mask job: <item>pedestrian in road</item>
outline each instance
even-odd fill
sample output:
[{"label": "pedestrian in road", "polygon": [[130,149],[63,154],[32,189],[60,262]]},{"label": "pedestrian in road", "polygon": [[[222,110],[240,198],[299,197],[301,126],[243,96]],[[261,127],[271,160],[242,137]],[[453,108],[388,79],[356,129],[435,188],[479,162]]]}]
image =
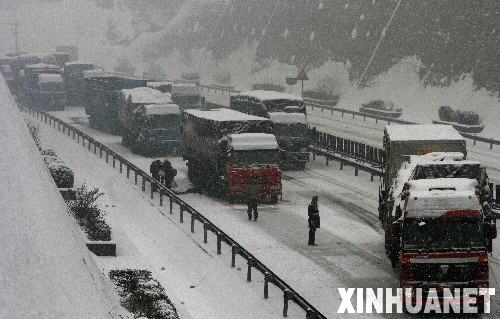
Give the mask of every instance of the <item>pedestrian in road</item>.
[{"label": "pedestrian in road", "polygon": [[160,175],[163,175],[163,184],[168,188],[172,188],[172,187],[174,183],[174,178],[177,174],[177,171],[167,159],[165,159],[161,165],[161,170]]},{"label": "pedestrian in road", "polygon": [[315,242],[315,233],[317,228],[320,228],[320,218],[318,204],[318,196],[314,196],[311,202],[308,207],[308,216],[309,234],[309,238],[308,245],[313,246],[318,246]]},{"label": "pedestrian in road", "polygon": [[[153,178],[159,182],[160,182],[160,172],[162,163],[160,160],[156,160],[152,162],[150,166],[150,172]],[[157,187],[156,183],[153,183],[152,188],[153,188],[153,192],[155,192],[157,191]]]},{"label": "pedestrian in road", "polygon": [[258,215],[258,208],[259,192],[257,186],[254,184],[250,184],[248,188],[247,197],[247,207],[248,219],[251,220],[253,216],[254,221],[257,221]]}]

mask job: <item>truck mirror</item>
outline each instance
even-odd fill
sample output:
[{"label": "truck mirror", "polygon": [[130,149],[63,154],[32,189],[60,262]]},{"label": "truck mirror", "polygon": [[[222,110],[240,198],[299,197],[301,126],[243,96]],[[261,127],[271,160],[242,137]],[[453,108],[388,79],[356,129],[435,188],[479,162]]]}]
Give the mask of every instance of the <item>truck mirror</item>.
[{"label": "truck mirror", "polygon": [[495,239],[497,236],[497,232],[496,223],[492,223],[491,225],[490,223],[489,232],[489,238],[491,239]]}]

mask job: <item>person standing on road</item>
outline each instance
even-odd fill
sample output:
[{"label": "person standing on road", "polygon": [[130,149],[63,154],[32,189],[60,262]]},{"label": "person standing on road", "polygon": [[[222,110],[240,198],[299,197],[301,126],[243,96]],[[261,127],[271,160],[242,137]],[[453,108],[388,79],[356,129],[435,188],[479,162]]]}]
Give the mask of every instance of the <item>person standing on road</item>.
[{"label": "person standing on road", "polygon": [[308,245],[313,246],[318,246],[315,242],[315,233],[317,228],[320,228],[320,218],[318,206],[318,196],[314,196],[311,202],[308,207],[308,214],[309,236],[309,240]]},{"label": "person standing on road", "polygon": [[255,222],[256,220],[257,222],[258,214],[258,207],[259,193],[256,185],[254,184],[250,184],[248,188],[247,201],[247,211],[249,220],[252,220],[252,216]]},{"label": "person standing on road", "polygon": [[[159,182],[160,182],[160,174],[161,166],[162,164],[160,160],[156,160],[152,162],[150,166],[150,172],[153,178]],[[155,192],[157,191],[157,187],[156,184],[153,184],[153,191]]]}]

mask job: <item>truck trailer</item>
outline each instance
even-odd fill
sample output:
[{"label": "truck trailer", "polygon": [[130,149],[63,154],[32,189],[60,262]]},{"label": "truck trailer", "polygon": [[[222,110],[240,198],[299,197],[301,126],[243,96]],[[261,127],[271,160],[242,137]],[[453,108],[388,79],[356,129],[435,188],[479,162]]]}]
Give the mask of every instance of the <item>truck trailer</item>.
[{"label": "truck trailer", "polygon": [[277,202],[282,190],[281,178],[282,174],[279,165],[279,147],[275,136],[271,134],[271,121],[265,118],[258,117],[227,109],[215,109],[211,110],[184,110],[182,122],[183,148],[183,157],[187,162],[189,179],[197,186],[215,195],[222,196],[231,202],[240,199],[244,199],[251,194],[256,195],[263,200],[266,199],[273,203]]},{"label": "truck trailer", "polygon": [[311,138],[309,134],[305,105],[302,98],[285,93],[270,91],[255,90],[255,91],[242,92],[235,94],[230,97],[230,108],[234,110],[257,116],[269,118],[273,124],[273,133],[277,137],[280,147],[284,152],[284,156],[282,164],[282,168],[297,168],[304,169],[310,155],[308,148],[311,142]]}]

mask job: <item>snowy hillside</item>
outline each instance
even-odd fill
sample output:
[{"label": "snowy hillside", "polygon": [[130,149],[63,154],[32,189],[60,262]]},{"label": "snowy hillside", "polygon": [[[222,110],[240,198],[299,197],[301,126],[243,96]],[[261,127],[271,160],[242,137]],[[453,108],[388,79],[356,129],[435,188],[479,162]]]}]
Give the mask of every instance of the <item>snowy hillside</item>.
[{"label": "snowy hillside", "polygon": [[83,242],[83,238],[70,218],[65,204],[46,168],[38,151],[17,108],[14,104],[3,78],[0,78],[0,108],[3,115],[0,121],[0,146],[3,151],[0,155],[0,175],[4,179],[0,200],[0,241],[2,245],[2,257],[0,261],[1,286],[0,303],[0,318],[125,318],[119,314],[120,308],[117,295],[98,270]]}]

